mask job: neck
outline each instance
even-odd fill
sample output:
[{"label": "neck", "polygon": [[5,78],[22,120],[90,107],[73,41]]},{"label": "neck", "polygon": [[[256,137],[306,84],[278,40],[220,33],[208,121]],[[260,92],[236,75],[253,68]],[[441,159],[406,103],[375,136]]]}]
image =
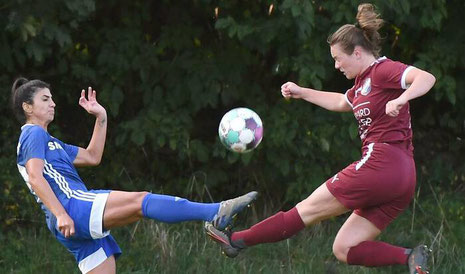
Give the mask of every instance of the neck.
[{"label": "neck", "polygon": [[49,122],[37,121],[36,121],[32,119],[31,120],[27,120],[26,123],[26,124],[30,124],[37,125],[41,127],[46,131],[47,131],[48,126]]},{"label": "neck", "polygon": [[364,73],[367,69],[368,68],[378,59],[373,56],[375,55],[369,54],[371,55],[366,55],[365,58],[362,59],[361,64],[361,68],[359,76],[360,75]]}]

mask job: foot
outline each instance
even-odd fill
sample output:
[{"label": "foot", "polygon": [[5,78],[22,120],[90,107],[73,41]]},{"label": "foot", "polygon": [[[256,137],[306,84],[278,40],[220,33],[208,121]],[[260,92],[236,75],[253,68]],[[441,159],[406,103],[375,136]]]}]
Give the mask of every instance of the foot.
[{"label": "foot", "polygon": [[242,196],[232,199],[221,202],[218,212],[214,217],[211,223],[216,229],[223,230],[229,225],[236,214],[250,204],[254,200],[255,200],[258,193],[256,191],[252,191]]},{"label": "foot", "polygon": [[429,255],[431,251],[426,245],[419,245],[412,250],[408,258],[408,263],[410,274],[427,274],[429,273],[427,263]]},{"label": "foot", "polygon": [[213,240],[219,243],[221,247],[222,251],[223,254],[231,258],[235,257],[239,254],[242,249],[243,248],[238,248],[233,246],[230,239],[230,233],[226,231],[221,231],[215,228],[212,223],[206,222],[205,223],[205,230],[208,236]]}]

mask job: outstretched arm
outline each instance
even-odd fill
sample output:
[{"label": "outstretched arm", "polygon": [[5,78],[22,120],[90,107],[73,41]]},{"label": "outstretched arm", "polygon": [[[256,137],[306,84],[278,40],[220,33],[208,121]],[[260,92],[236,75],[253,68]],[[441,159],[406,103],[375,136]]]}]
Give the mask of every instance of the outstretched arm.
[{"label": "outstretched arm", "polygon": [[107,114],[105,109],[97,102],[96,95],[96,91],[89,87],[88,90],[87,98],[86,98],[84,89],[82,90],[80,99],[79,100],[79,105],[85,109],[88,113],[94,115],[96,118],[94,129],[91,139],[87,148],[80,148],[76,157],[73,163],[76,166],[94,166],[99,164],[102,158],[106,138],[107,124]]},{"label": "outstretched arm", "polygon": [[400,109],[410,100],[422,96],[428,92],[433,86],[436,80],[434,76],[428,72],[422,70],[417,68],[413,68],[412,70],[407,73],[405,83],[410,86],[399,97],[393,100],[389,101],[386,105],[386,113],[390,116],[395,117],[399,115]]},{"label": "outstretched arm", "polygon": [[42,202],[51,212],[57,219],[57,228],[66,238],[71,236],[75,234],[74,222],[70,216],[67,213],[62,205],[59,201],[46,180],[43,176],[44,163],[43,159],[36,158],[32,158],[26,162],[26,169],[29,179],[29,183],[32,189]]},{"label": "outstretched arm", "polygon": [[287,82],[281,86],[282,95],[286,98],[304,99],[305,100],[312,103],[331,111],[342,112],[347,112],[352,110],[351,106],[346,101],[343,94],[335,92],[329,92],[316,90],[308,88],[303,88],[299,86],[292,82]]}]

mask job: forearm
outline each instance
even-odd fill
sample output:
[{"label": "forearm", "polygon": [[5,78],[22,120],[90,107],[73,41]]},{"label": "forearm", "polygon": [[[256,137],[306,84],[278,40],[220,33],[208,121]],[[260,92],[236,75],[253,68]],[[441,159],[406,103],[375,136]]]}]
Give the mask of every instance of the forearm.
[{"label": "forearm", "polygon": [[46,207],[56,216],[61,216],[67,213],[63,206],[59,201],[55,194],[52,190],[47,181],[43,178],[35,178],[30,180],[30,184],[32,188],[35,193]]},{"label": "forearm", "polygon": [[96,117],[96,119],[92,136],[88,146],[86,149],[92,157],[94,160],[95,158],[96,163],[99,163],[103,155],[104,148],[105,144],[107,128],[107,117],[106,112]]},{"label": "forearm", "polygon": [[331,111],[342,112],[350,111],[350,107],[346,101],[343,94],[335,92],[330,92],[320,91],[312,89],[306,88],[302,88],[304,93],[303,99],[314,104]]},{"label": "forearm", "polygon": [[414,79],[411,84],[410,87],[405,90],[400,97],[406,101],[408,101],[418,97],[422,96],[428,92],[433,86],[436,80],[434,76],[433,75],[429,73],[424,71],[420,71],[414,78]]}]

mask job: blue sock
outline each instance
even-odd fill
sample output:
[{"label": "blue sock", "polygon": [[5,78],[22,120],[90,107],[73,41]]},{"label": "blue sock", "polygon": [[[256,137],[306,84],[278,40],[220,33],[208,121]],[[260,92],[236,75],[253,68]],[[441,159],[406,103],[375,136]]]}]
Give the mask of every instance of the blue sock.
[{"label": "blue sock", "polygon": [[213,218],[218,211],[220,203],[204,203],[192,202],[186,199],[172,196],[148,193],[144,198],[142,204],[142,212],[144,217],[167,223],[174,223],[193,220],[212,221]]}]

